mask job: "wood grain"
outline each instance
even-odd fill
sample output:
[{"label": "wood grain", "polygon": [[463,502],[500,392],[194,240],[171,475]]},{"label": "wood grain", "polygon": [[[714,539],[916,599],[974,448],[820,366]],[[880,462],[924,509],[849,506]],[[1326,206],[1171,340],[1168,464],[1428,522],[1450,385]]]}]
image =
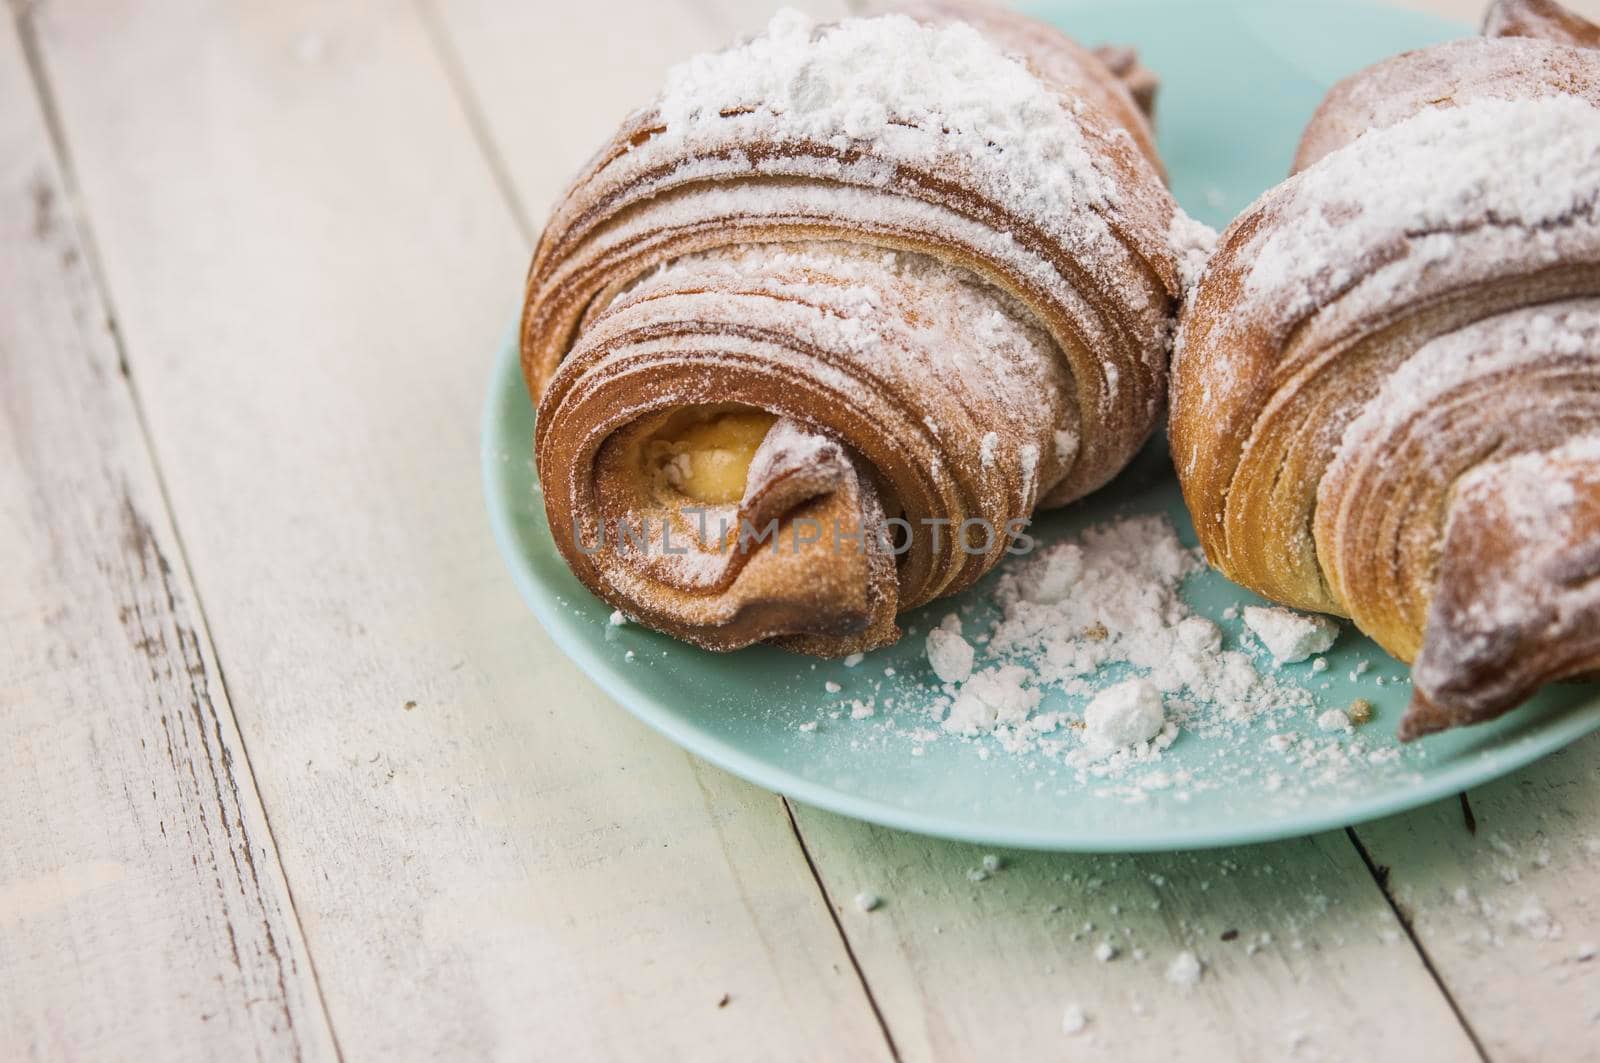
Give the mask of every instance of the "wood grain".
[{"label": "wood grain", "polygon": [[[399,3],[227,5],[188,0],[155,6],[127,2],[54,3],[40,10],[40,37],[153,437],[233,696],[346,1059],[586,1057],[881,1057],[883,1038],[778,800],[703,767],[622,715],[555,652],[516,596],[489,537],[476,470],[478,413],[492,353],[515,308],[529,249],[500,197],[416,7]],[[530,115],[550,110],[549,92],[530,103]]]},{"label": "wood grain", "polygon": [[[802,808],[798,816],[862,968],[903,1059],[1032,1058],[1055,1055],[1124,1061],[1153,1060],[1405,1059],[1449,1061],[1474,1058],[1474,1048],[1344,833],[1242,849],[1125,857],[1009,853],[922,839]],[[1205,968],[1192,989],[1168,980],[1168,966],[1186,950]],[[884,897],[882,908],[864,915],[850,901],[861,890]],[[1063,1033],[1064,1012],[1080,1007],[1088,1024],[1076,1035]],[[977,882],[985,854],[1001,857],[1002,867]],[[1103,944],[1115,951],[1107,960],[1095,953]]]},{"label": "wood grain", "polygon": [[0,541],[5,544],[0,583],[0,804],[6,840],[0,849],[0,1054],[9,1059],[333,1059],[335,1051],[309,961],[178,543],[172,531],[119,356],[111,320],[94,282],[69,193],[55,164],[46,119],[11,19],[0,18]]},{"label": "wood grain", "polygon": [[1600,736],[1593,736],[1518,773],[1468,794],[1473,829],[1469,829],[1463,804],[1454,799],[1360,828],[1357,833],[1373,860],[1382,867],[1391,891],[1474,1033],[1494,1060],[1600,1060],[1600,900],[1594,889],[1600,878]]}]

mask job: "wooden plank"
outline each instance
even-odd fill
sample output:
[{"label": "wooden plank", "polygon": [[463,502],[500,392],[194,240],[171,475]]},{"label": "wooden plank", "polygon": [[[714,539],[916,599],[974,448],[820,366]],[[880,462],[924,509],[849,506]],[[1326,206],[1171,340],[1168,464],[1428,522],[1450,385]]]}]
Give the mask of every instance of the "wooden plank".
[{"label": "wooden plank", "polygon": [[[809,846],[903,1060],[976,1058],[1015,1059],[1086,1055],[1118,1061],[1332,1059],[1372,1058],[1451,1061],[1473,1058],[1475,1050],[1344,833],[1234,850],[1120,857],[998,852],[916,838],[803,808],[796,810]],[[1203,969],[1192,988],[1173,981],[1168,969],[1183,952],[1192,953]],[[882,896],[883,907],[863,915],[851,901],[862,890]],[[1068,1008],[1080,1008],[1086,1024],[1076,1035],[1062,1029]],[[1001,869],[973,882],[989,854],[1001,857]],[[1095,952],[1103,944],[1116,951],[1104,960]]]},{"label": "wooden plank", "polygon": [[306,950],[179,546],[168,518],[104,305],[97,290],[10,12],[0,20],[0,543],[0,801],[5,823],[0,869],[0,1054],[9,1059],[334,1059],[335,1051]]},{"label": "wooden plank", "polygon": [[[492,351],[515,311],[529,250],[496,190],[415,6],[393,1],[235,6],[188,0],[155,6],[123,0],[42,7],[40,32],[154,440],[318,969],[346,1058],[883,1056],[885,1043],[778,801],[697,764],[622,715],[560,658],[519,601],[490,540],[476,473],[478,415]],[[522,121],[542,144],[541,124],[581,102],[549,84],[522,100]]]},{"label": "wooden plank", "polygon": [[[482,141],[527,229],[536,234],[551,206],[586,160],[607,141],[624,117],[655,96],[671,64],[760,30],[782,4],[765,0],[655,0],[651,2],[544,5],[513,4],[498,0],[428,0],[426,5],[465,102],[479,126]],[[815,0],[792,4],[821,18],[843,16],[845,0]],[[543,106],[546,100],[561,100],[560,106]]]},{"label": "wooden plank", "polygon": [[[1474,1049],[1404,934],[1355,849],[1344,835],[1219,855],[1125,860],[1016,855],[1011,869],[978,886],[965,877],[982,854],[797,808],[794,814],[902,1058],[1030,1058],[1092,1044],[1114,1059],[1278,1058],[1297,1044],[1334,1056],[1355,1048],[1391,1056],[1398,1045],[1420,1060],[1470,1058]],[[529,133],[521,102],[536,95],[537,71],[564,51],[583,54],[607,40],[603,27],[575,39],[571,22],[536,55],[508,42],[537,40],[536,26],[489,5],[453,3],[439,10],[494,157],[502,158],[518,199],[539,211],[557,191],[537,162],[551,151],[551,141]],[[576,165],[610,132],[610,113],[648,96],[659,72],[631,70],[615,95],[568,114],[563,152]],[[1186,948],[1202,955],[1211,969],[1193,993],[1185,993],[1165,980],[1165,964]],[[1081,1044],[1062,1034],[1063,1009],[1076,1002],[1092,1017]],[[1278,942],[1248,955],[1249,939],[1221,944],[1216,936],[1230,928]],[[884,909],[864,915],[852,900],[863,889],[890,898]],[[724,21],[727,37],[760,21],[748,6]],[[1109,933],[1123,958],[1101,965],[1092,950]],[[660,32],[682,31],[688,22],[668,15],[661,6]],[[1096,933],[1071,936],[1086,920],[1097,923]],[[1151,1019],[1176,1034],[1152,1037]]]},{"label": "wooden plank", "polygon": [[1471,791],[1469,806],[1455,799],[1359,828],[1357,834],[1374,862],[1386,869],[1388,886],[1435,969],[1492,1059],[1503,1060],[1575,1060],[1600,1058],[1600,736],[1593,736],[1508,778]]}]

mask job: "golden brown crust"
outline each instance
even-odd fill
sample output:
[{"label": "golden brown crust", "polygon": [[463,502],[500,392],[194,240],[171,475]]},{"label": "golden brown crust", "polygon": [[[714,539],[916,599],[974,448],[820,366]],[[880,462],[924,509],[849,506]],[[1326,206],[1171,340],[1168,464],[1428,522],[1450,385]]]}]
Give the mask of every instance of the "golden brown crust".
[{"label": "golden brown crust", "polygon": [[1525,100],[1566,93],[1600,103],[1600,78],[1593,57],[1583,50],[1550,40],[1469,38],[1395,56],[1339,82],[1324,99],[1302,136],[1292,171],[1297,173],[1371,129],[1387,128],[1432,107],[1458,107],[1479,99]]},{"label": "golden brown crust", "polygon": [[[1170,438],[1184,493],[1209,559],[1229,577],[1279,602],[1347,616],[1398,658],[1416,662],[1417,699],[1401,730],[1404,738],[1499,715],[1550,681],[1600,666],[1591,643],[1551,624],[1554,615],[1600,630],[1600,596],[1552,577],[1558,563],[1528,568],[1513,564],[1539,551],[1554,550],[1573,572],[1579,540],[1600,537],[1600,523],[1570,499],[1588,488],[1562,485],[1555,465],[1515,466],[1541,485],[1525,499],[1521,537],[1508,535],[1492,505],[1462,503],[1461,485],[1522,454],[1531,461],[1600,429],[1600,261],[1600,89],[1600,56],[1561,44],[1511,39],[1454,43],[1395,58],[1340,84],[1323,105],[1306,137],[1295,177],[1261,197],[1224,235],[1188,309],[1175,358]],[[1524,533],[1533,524],[1576,521],[1567,546]],[[1492,577],[1513,567],[1519,579],[1492,589],[1505,600],[1484,620]]]},{"label": "golden brown crust", "polygon": [[[1426,639],[1413,668],[1414,698],[1401,724],[1401,738],[1408,740],[1455,726],[1492,719],[1522,703],[1548,681],[1600,674],[1600,431],[1569,444],[1498,459],[1469,473],[1455,490],[1439,556],[1437,581],[1426,624]],[[1600,376],[1592,361],[1579,386],[1588,390],[1585,421],[1592,431],[1600,426]]]},{"label": "golden brown crust", "polygon": [[[927,343],[928,313],[948,314],[959,327],[962,306],[934,263],[915,261],[894,271],[879,266],[876,255],[836,245],[786,245],[786,249],[756,247],[688,260],[637,285],[590,326],[553,381],[542,408],[535,443],[549,517],[559,544],[599,543],[606,522],[640,506],[626,494],[610,505],[596,495],[626,483],[600,460],[608,449],[620,451],[629,431],[648,432],[652,415],[714,401],[763,408],[841,439],[893,494],[897,508],[915,527],[942,520],[948,529],[976,519],[998,528],[1030,511],[1041,487],[1060,477],[1072,455],[1055,453],[1055,433],[1071,422],[1070,381],[1055,358],[1041,358],[1029,369],[1026,346],[1010,347],[1016,357],[981,360],[959,372],[948,372],[948,352]],[[628,597],[627,611],[700,644],[723,649],[793,631],[793,612],[779,609],[761,623],[740,618],[781,588],[780,576],[752,585],[743,556],[734,553],[711,585],[680,595],[628,586],[609,553],[568,558],[584,582]],[[900,561],[891,599],[904,609],[966,587],[997,562],[1007,542],[998,536],[987,552],[960,552],[949,534],[916,536]],[[866,359],[852,345],[854,331],[835,327],[855,312],[863,278],[870,278],[882,312],[873,318]],[[832,551],[825,542],[804,562],[788,566],[822,585],[829,564],[854,573],[857,550]],[[760,497],[743,503],[727,520],[760,530],[790,513],[782,498],[765,508]],[[812,497],[843,487],[853,495],[870,490],[873,478],[852,471],[815,486]],[[1045,335],[1019,329],[1010,339],[1049,352]],[[808,515],[830,528],[840,512]],[[983,468],[980,458],[991,433],[992,462]],[[1036,397],[1030,404],[1007,401],[1021,390]],[[1022,461],[1024,451],[1038,456],[1034,466]],[[842,447],[833,464],[846,465]]]},{"label": "golden brown crust", "polygon": [[[730,114],[725,141],[713,149],[653,151],[661,126],[653,112],[631,118],[570,189],[542,234],[531,266],[522,329],[523,368],[533,395],[539,398],[582,327],[584,313],[605,306],[627,283],[664,261],[731,244],[841,239],[926,254],[971,270],[1024,303],[1044,323],[1070,362],[1079,395],[1083,446],[1069,480],[1052,491],[1048,504],[1064,504],[1104,484],[1124,466],[1152,429],[1165,397],[1164,347],[1181,282],[1169,237],[1176,206],[1140,151],[1130,149],[1121,126],[1089,107],[1076,118],[1096,163],[1123,195],[1113,208],[1080,210],[1083,227],[1106,226],[1109,237],[1087,252],[981,191],[985,176],[969,157],[954,154],[920,166],[886,153],[884,144],[792,140],[780,145],[751,138]],[[788,186],[797,200],[776,222],[768,202],[696,205],[718,191]],[[1073,68],[1059,61],[1048,66],[1060,77],[1075,69],[1083,82],[1058,87],[1065,94],[1088,93],[1116,80],[1086,52],[1089,62]],[[1037,42],[1066,41],[1055,30],[1034,23]],[[974,17],[994,18],[987,8],[974,8]],[[1012,238],[997,245],[997,232]]]},{"label": "golden brown crust", "polygon": [[[698,108],[689,134],[664,117],[666,103],[633,116],[583,172],[552,215],[530,267],[522,333],[523,372],[539,405],[536,452],[552,533],[579,578],[626,614],[715,650],[771,639],[811,653],[846,653],[893,640],[893,613],[966,587],[1004,555],[1004,533],[980,549],[956,550],[949,535],[918,535],[898,564],[870,553],[844,559],[819,549],[779,561],[757,550],[687,561],[623,559],[578,548],[631,513],[653,512],[628,485],[624,444],[666,413],[703,403],[735,403],[779,414],[810,447],[831,441],[839,450],[832,478],[782,505],[747,496],[735,516],[818,517],[856,528],[886,510],[914,522],[982,520],[995,528],[1089,492],[1115,475],[1152,431],[1165,399],[1165,357],[1181,282],[1171,235],[1176,208],[1157,171],[1148,128],[1127,90],[1096,58],[1048,29],[1001,11],[969,16],[1025,58],[1040,93],[1028,120],[1052,123],[1065,153],[1051,174],[1067,194],[1027,187],[997,144],[988,154],[892,113],[884,134],[868,138],[794,122],[774,136],[771,116],[749,102]],[[927,26],[965,9],[941,2],[911,12]]]}]

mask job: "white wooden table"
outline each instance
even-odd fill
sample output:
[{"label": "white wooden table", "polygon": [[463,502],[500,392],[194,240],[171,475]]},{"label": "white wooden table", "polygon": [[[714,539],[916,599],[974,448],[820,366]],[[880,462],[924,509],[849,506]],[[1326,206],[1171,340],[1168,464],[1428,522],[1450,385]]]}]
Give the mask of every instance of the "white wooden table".
[{"label": "white wooden table", "polygon": [[[476,472],[477,422],[492,349],[515,306],[534,231],[566,177],[675,59],[763,23],[765,0],[300,0],[228,4],[206,0],[13,0],[0,25],[0,1059],[117,1060],[569,1058],[823,1059],[960,1058],[1566,1060],[1600,1058],[1600,898],[1600,738],[1470,795],[1475,833],[1457,800],[1357,829],[1252,849],[1122,859],[1018,854],[982,884],[965,877],[982,853],[795,808],[693,759],[635,723],[565,662],[518,599],[489,538]],[[1184,992],[1163,973],[1185,948],[1206,964],[1200,984]],[[1062,1033],[1063,1009],[1077,1004],[1089,1023],[1076,1037]],[[1434,9],[1475,18],[1476,0],[1432,0]],[[851,901],[864,888],[887,899],[869,915]]]}]

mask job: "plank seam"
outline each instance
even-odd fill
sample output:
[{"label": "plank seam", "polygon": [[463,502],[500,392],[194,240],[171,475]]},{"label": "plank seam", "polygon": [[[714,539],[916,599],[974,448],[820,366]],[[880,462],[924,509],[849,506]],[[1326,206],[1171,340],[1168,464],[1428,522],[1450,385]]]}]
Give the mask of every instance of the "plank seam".
[{"label": "plank seam", "polygon": [[779,800],[783,807],[798,846],[841,942],[843,948],[855,972],[868,1003],[883,1035],[891,1056],[895,1063],[900,1063],[901,1056],[891,1031],[852,945],[816,863],[805,841],[803,833],[799,826],[789,799],[780,795]]},{"label": "plank seam", "polygon": [[1394,896],[1389,883],[1389,870],[1381,867],[1373,859],[1354,828],[1346,828],[1345,832],[1367,868],[1380,892],[1406,934],[1429,976],[1434,982],[1483,1063],[1490,1063],[1490,1058],[1481,1040],[1426,950],[1410,918]]},{"label": "plank seam", "polygon": [[496,146],[485,115],[467,76],[462,56],[444,23],[429,0],[415,0],[420,20],[450,90],[460,108],[471,135],[483,156],[494,184],[507,205],[527,247],[531,249],[536,245],[538,233],[533,226],[532,218],[518,193],[507,162]]},{"label": "plank seam", "polygon": [[[33,0],[13,0],[12,9],[15,27],[56,166],[74,232],[107,324],[128,398],[177,553],[177,561],[194,601],[195,623],[190,635],[203,668],[203,647],[208,651],[245,764],[250,772],[249,791],[261,815],[273,859],[284,882],[287,913],[305,946],[309,981],[337,1060],[343,1061],[344,1056],[318,974],[315,960],[269,816],[255,781],[255,773],[219,653],[211,634],[206,610],[155,448],[146,411],[134,380],[103,261],[93,231],[34,20],[36,9]],[[252,879],[260,884],[251,839],[244,838],[244,854]],[[212,709],[212,736],[221,742],[221,723],[214,700],[207,696]],[[269,930],[267,944],[279,961],[278,984],[284,986],[284,969]],[[227,782],[238,804],[240,796],[237,774],[230,772]],[[285,992],[285,1019],[291,1029],[294,1024]],[[165,588],[170,600],[175,594],[169,583]],[[128,514],[134,514],[132,503],[125,498]],[[219,746],[220,755],[226,758],[226,747]],[[207,728],[199,720],[202,736]]]}]

